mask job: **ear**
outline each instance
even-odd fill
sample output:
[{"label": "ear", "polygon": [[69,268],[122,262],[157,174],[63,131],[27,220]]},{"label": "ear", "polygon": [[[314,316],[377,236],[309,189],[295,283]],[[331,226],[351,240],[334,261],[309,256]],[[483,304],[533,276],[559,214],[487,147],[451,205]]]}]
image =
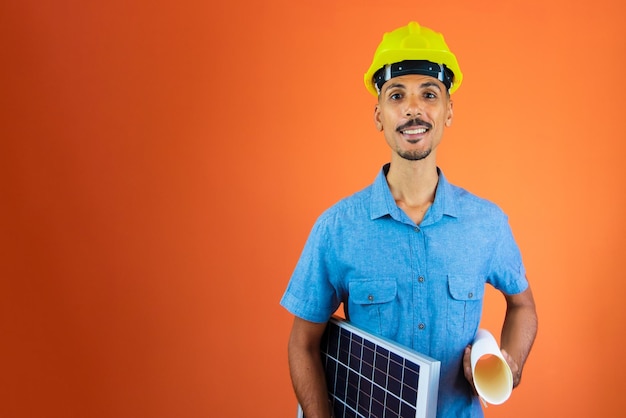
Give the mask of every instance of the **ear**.
[{"label": "ear", "polygon": [[375,125],[378,131],[382,132],[384,129],[381,119],[381,113],[378,103],[375,107],[374,112],[374,119]]},{"label": "ear", "polygon": [[450,99],[448,104],[446,122],[445,120],[445,125],[446,127],[450,127],[452,125],[453,115],[453,101]]}]

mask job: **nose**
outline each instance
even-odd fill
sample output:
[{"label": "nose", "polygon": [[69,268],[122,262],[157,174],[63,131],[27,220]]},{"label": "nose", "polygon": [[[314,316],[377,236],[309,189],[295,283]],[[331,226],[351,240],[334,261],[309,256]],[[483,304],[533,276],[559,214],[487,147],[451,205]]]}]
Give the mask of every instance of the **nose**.
[{"label": "nose", "polygon": [[411,118],[419,116],[422,114],[421,104],[419,98],[414,95],[407,96],[405,113],[407,117],[411,117]]}]

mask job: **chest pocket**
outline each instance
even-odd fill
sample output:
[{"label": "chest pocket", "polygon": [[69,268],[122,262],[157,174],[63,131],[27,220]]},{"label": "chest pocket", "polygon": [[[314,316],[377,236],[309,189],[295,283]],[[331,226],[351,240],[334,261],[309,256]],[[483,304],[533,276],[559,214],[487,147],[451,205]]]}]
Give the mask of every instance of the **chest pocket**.
[{"label": "chest pocket", "polygon": [[348,307],[347,314],[350,321],[366,330],[386,337],[390,337],[396,334],[398,325],[397,314],[399,310],[397,300],[397,283],[395,278],[382,278],[380,279],[368,279],[352,281],[349,284]]},{"label": "chest pocket", "polygon": [[448,332],[452,335],[462,339],[472,338],[480,322],[484,295],[485,281],[474,276],[464,275],[448,275],[448,287],[450,298],[448,302]]}]

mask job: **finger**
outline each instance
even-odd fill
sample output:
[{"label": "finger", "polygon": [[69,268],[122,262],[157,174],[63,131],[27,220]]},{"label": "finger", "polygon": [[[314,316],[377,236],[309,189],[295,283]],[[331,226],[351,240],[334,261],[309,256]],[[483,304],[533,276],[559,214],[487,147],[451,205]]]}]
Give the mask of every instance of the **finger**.
[{"label": "finger", "polygon": [[471,345],[469,345],[464,349],[463,362],[463,367],[464,375],[466,379],[469,383],[475,396],[478,395],[477,391],[474,384],[472,371],[471,366]]},{"label": "finger", "polygon": [[519,366],[513,357],[505,350],[501,350],[504,357],[511,371],[513,378],[513,387],[516,387],[519,383],[521,379],[521,370],[520,372]]},{"label": "finger", "polygon": [[471,346],[467,346],[464,351],[463,362],[463,366],[465,378],[473,385],[473,377],[471,369]]},{"label": "finger", "polygon": [[502,354],[512,371],[517,371],[519,367],[518,367],[517,363],[513,357],[505,350],[501,350]]}]

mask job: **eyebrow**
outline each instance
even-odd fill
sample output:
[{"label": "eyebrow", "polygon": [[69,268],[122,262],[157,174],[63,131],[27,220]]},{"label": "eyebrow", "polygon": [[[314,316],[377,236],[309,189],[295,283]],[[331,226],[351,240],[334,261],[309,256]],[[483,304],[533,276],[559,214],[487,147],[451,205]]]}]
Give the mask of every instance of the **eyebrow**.
[{"label": "eyebrow", "polygon": [[439,90],[441,91],[441,88],[439,83],[433,81],[429,81],[427,82],[422,83],[420,87],[424,88],[429,87],[435,87]]},{"label": "eyebrow", "polygon": [[[420,84],[420,88],[436,87],[440,92],[441,91],[441,87],[440,86],[437,82],[433,81],[425,81],[424,83]],[[406,89],[405,85],[401,83],[393,83],[395,84],[391,84],[386,88],[387,92],[389,89],[396,88],[401,88]]]}]

